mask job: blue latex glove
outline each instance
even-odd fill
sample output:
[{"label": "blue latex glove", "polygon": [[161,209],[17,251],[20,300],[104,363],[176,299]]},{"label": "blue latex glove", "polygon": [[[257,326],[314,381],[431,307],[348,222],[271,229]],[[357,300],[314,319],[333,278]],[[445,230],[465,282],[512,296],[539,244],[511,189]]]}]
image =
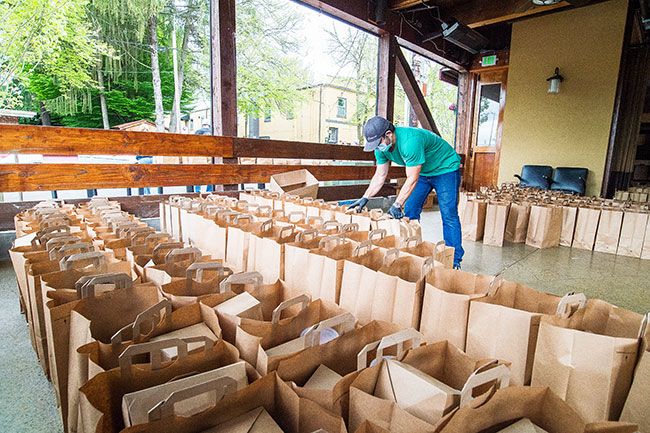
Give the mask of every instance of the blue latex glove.
[{"label": "blue latex glove", "polygon": [[354,202],[348,206],[348,210],[355,209],[356,207],[356,212],[358,213],[362,212],[364,208],[367,204],[369,200],[368,198],[364,197],[362,197]]},{"label": "blue latex glove", "polygon": [[394,204],[389,208],[388,213],[395,219],[401,219],[404,217],[404,213],[401,206],[402,205]]}]

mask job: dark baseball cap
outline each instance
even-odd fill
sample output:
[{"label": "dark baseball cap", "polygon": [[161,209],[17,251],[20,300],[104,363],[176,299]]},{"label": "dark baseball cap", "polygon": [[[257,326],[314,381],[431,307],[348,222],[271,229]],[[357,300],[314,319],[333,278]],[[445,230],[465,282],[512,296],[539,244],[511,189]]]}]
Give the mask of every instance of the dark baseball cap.
[{"label": "dark baseball cap", "polygon": [[383,136],[390,128],[391,123],[385,118],[378,116],[376,116],[369,119],[363,127],[363,133],[365,140],[364,151],[369,152],[374,151],[378,146]]}]

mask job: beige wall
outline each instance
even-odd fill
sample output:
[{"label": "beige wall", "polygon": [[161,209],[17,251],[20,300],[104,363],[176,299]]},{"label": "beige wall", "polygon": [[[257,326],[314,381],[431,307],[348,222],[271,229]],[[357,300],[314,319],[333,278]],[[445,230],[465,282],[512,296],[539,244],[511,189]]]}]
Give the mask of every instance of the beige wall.
[{"label": "beige wall", "polygon": [[[590,169],[586,194],[599,195],[600,191],[609,137],[626,16],[627,0],[612,0],[604,3],[518,22],[513,25],[499,177],[499,182],[514,180],[513,174],[519,173],[523,164],[586,167]],[[559,67],[564,78],[559,95],[547,94],[547,78],[552,75],[555,67]]]}]

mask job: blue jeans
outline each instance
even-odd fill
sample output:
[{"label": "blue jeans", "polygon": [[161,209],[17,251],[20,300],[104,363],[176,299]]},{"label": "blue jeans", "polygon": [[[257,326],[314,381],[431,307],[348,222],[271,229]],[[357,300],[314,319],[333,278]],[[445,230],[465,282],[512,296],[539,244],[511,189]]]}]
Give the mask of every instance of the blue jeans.
[{"label": "blue jeans", "polygon": [[460,221],[458,213],[458,193],[461,181],[460,169],[455,171],[436,176],[420,176],[414,188],[405,205],[405,216],[413,220],[420,220],[423,205],[431,191],[435,190],[440,209],[443,227],[443,237],[446,244],[455,248],[454,257],[454,265],[459,265],[462,260],[464,253],[462,246],[462,237]]}]

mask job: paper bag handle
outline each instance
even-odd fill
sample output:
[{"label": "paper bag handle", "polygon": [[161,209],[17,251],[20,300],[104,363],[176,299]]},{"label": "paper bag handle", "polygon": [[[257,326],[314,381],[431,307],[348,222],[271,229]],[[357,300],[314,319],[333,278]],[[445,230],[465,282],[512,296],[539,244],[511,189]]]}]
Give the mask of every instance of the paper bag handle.
[{"label": "paper bag handle", "polygon": [[103,274],[92,276],[86,276],[82,277],[76,282],[75,287],[79,298],[83,299],[95,296],[95,286],[101,284],[110,284],[114,286],[114,290],[132,288],[133,286],[133,282],[130,276],[124,273],[111,273],[107,274]]},{"label": "paper bag handle", "polygon": [[322,230],[324,231],[328,231],[331,229],[336,229],[336,233],[341,233],[342,231],[342,226],[340,222],[332,220],[333,221],[328,221],[323,224],[322,226]]},{"label": "paper bag handle", "polygon": [[378,241],[384,239],[387,235],[387,233],[385,229],[375,229],[370,231],[368,235],[368,239],[371,241]]},{"label": "paper bag handle", "polygon": [[219,262],[195,262],[188,267],[186,273],[186,290],[191,291],[192,287],[192,282],[203,283],[204,281],[203,276],[205,271],[216,270],[220,276],[217,278],[223,278],[223,276],[230,276],[234,272],[229,268],[223,266],[223,263]]},{"label": "paper bag handle", "polygon": [[650,312],[649,312],[644,315],[644,316],[641,324],[639,330],[639,334],[638,339],[643,340],[644,339],[648,330],[648,326],[650,326]]},{"label": "paper bag handle", "polygon": [[64,233],[69,234],[71,230],[69,226],[65,225],[58,226],[50,227],[43,229],[39,230],[36,234],[34,238],[31,242],[33,246],[39,245],[41,242],[41,240],[45,235],[55,233]]},{"label": "paper bag handle", "polygon": [[162,350],[170,348],[177,348],[177,360],[186,357],[188,353],[188,343],[184,339],[176,338],[171,338],[157,341],[134,344],[127,347],[118,357],[120,370],[123,376],[129,376],[132,364],[132,358],[137,355],[145,354],[149,354],[150,362],[152,370],[159,370],[162,366]]},{"label": "paper bag handle", "polygon": [[558,304],[556,311],[556,316],[562,318],[568,318],[571,314],[571,306],[576,305],[579,310],[585,307],[587,299],[584,293],[579,293],[569,292],[561,298]]},{"label": "paper bag handle", "polygon": [[489,287],[487,292],[487,296],[494,296],[500,288],[503,282],[503,278],[502,274],[496,274],[492,279],[489,284]]},{"label": "paper bag handle", "polygon": [[68,244],[74,243],[78,243],[80,241],[80,237],[63,234],[48,240],[45,244],[45,248],[48,253],[53,250],[61,247]]},{"label": "paper bag handle", "polygon": [[422,241],[420,237],[416,235],[412,235],[414,236],[410,236],[406,237],[405,242],[405,246],[406,248],[415,247],[421,243]]},{"label": "paper bag handle", "polygon": [[[439,257],[444,256],[444,254],[446,247],[446,242],[443,240],[436,242],[434,246],[435,255],[436,259],[441,258]],[[439,260],[437,261],[441,261],[443,260]]]},{"label": "paper bag handle", "polygon": [[271,206],[267,205],[262,205],[257,208],[257,214],[260,216],[265,216],[272,217],[273,213],[273,209]]},{"label": "paper bag handle", "polygon": [[[252,219],[250,215],[240,214],[239,214],[235,216],[234,215],[233,224],[239,227],[242,227],[251,223]],[[246,224],[241,224],[242,221],[246,221]]]},{"label": "paper bag handle", "polygon": [[92,265],[101,270],[107,268],[107,259],[103,252],[95,251],[75,254],[63,258],[59,261],[60,269],[64,271]]},{"label": "paper bag handle", "polygon": [[[305,220],[305,213],[301,211],[292,211],[291,213],[290,211],[286,217],[288,222],[293,223],[297,223]],[[294,218],[297,217],[297,219]]]},{"label": "paper bag handle", "polygon": [[368,366],[368,359],[367,357],[369,352],[376,349],[376,360],[380,360],[384,350],[392,346],[397,346],[397,355],[399,359],[402,356],[404,351],[404,343],[411,341],[411,348],[419,347],[423,338],[422,334],[412,328],[409,328],[390,335],[386,336],[379,340],[365,345],[361,351],[357,354],[357,371],[360,371],[364,369]]},{"label": "paper bag handle", "polygon": [[311,297],[307,294],[302,294],[295,297],[289,299],[282,302],[273,310],[272,315],[271,323],[275,324],[279,323],[281,316],[282,312],[286,309],[294,305],[301,304],[301,311],[307,307],[311,301]]},{"label": "paper bag handle", "polygon": [[182,248],[184,244],[181,242],[162,242],[157,245],[153,248],[152,255],[153,259],[159,259],[156,261],[160,261],[160,259],[165,257],[169,252],[175,249]]},{"label": "paper bag handle", "polygon": [[427,258],[426,258],[422,266],[422,274],[423,276],[427,276],[436,266],[435,266],[437,261],[436,261],[434,257],[429,257]]},{"label": "paper bag handle", "polygon": [[314,239],[315,239],[318,234],[318,230],[309,228],[297,233],[296,236],[295,241],[300,243],[310,241]]},{"label": "paper bag handle", "polygon": [[511,374],[510,369],[505,365],[494,361],[480,367],[472,373],[461,390],[460,406],[458,407],[462,408],[470,404],[473,400],[472,393],[474,389],[495,380],[497,389],[500,389],[508,387]]},{"label": "paper bag handle", "polygon": [[355,329],[356,319],[351,313],[344,313],[324,320],[310,327],[305,334],[306,338],[306,347],[313,347],[320,344],[320,336],[323,331],[328,328],[332,328],[336,329],[340,336]]},{"label": "paper bag handle", "polygon": [[250,271],[252,272],[247,272],[235,274],[232,274],[220,283],[219,288],[219,292],[223,293],[231,290],[231,286],[234,284],[253,284],[257,290],[263,283],[263,277],[260,272],[254,271]]},{"label": "paper bag handle", "polygon": [[213,408],[225,395],[237,392],[237,384],[236,380],[227,376],[216,378],[198,384],[174,391],[164,400],[155,405],[148,413],[148,418],[149,422],[156,421],[171,417],[175,415],[175,405],[180,402],[204,394],[215,391],[216,393]]},{"label": "paper bag handle", "polygon": [[306,216],[305,220],[305,224],[312,227],[322,227],[324,223],[323,217],[311,215],[310,216]]},{"label": "paper bag handle", "polygon": [[370,252],[373,248],[373,247],[372,243],[368,240],[360,242],[353,250],[352,255],[354,257],[358,257],[364,254],[366,254]]},{"label": "paper bag handle", "polygon": [[[69,256],[73,254],[90,252],[94,251],[94,247],[90,244],[86,242],[77,242],[71,243],[64,244],[58,247],[51,249],[48,254],[50,260],[60,260],[67,256]],[[77,241],[80,239],[76,237]]]},{"label": "paper bag handle", "polygon": [[359,230],[359,224],[357,223],[350,223],[348,224],[344,224],[342,227],[342,232],[345,233],[354,232],[358,232]]},{"label": "paper bag handle", "polygon": [[272,230],[274,223],[273,219],[267,219],[266,221],[262,222],[260,228],[260,232],[266,232]]},{"label": "paper bag handle", "polygon": [[164,242],[169,240],[169,234],[165,233],[150,233],[145,239],[145,247],[148,249],[152,249],[156,247],[159,243]]},{"label": "paper bag handle", "polygon": [[383,261],[383,265],[385,266],[389,265],[399,258],[400,251],[396,248],[390,248],[385,254]]},{"label": "paper bag handle", "polygon": [[188,261],[193,263],[202,257],[202,253],[198,248],[194,247],[187,247],[181,248],[174,249],[168,252],[165,257],[165,264],[181,262],[186,255]]},{"label": "paper bag handle", "polygon": [[[290,237],[294,234],[295,227],[294,225],[291,225],[287,226],[281,227],[278,237],[279,241],[285,238]],[[286,235],[285,232],[289,232]]]},{"label": "paper bag handle", "polygon": [[346,240],[339,235],[330,235],[325,237],[319,241],[319,248],[324,249],[328,249],[333,248],[329,246],[333,243],[334,247],[343,244]]}]

